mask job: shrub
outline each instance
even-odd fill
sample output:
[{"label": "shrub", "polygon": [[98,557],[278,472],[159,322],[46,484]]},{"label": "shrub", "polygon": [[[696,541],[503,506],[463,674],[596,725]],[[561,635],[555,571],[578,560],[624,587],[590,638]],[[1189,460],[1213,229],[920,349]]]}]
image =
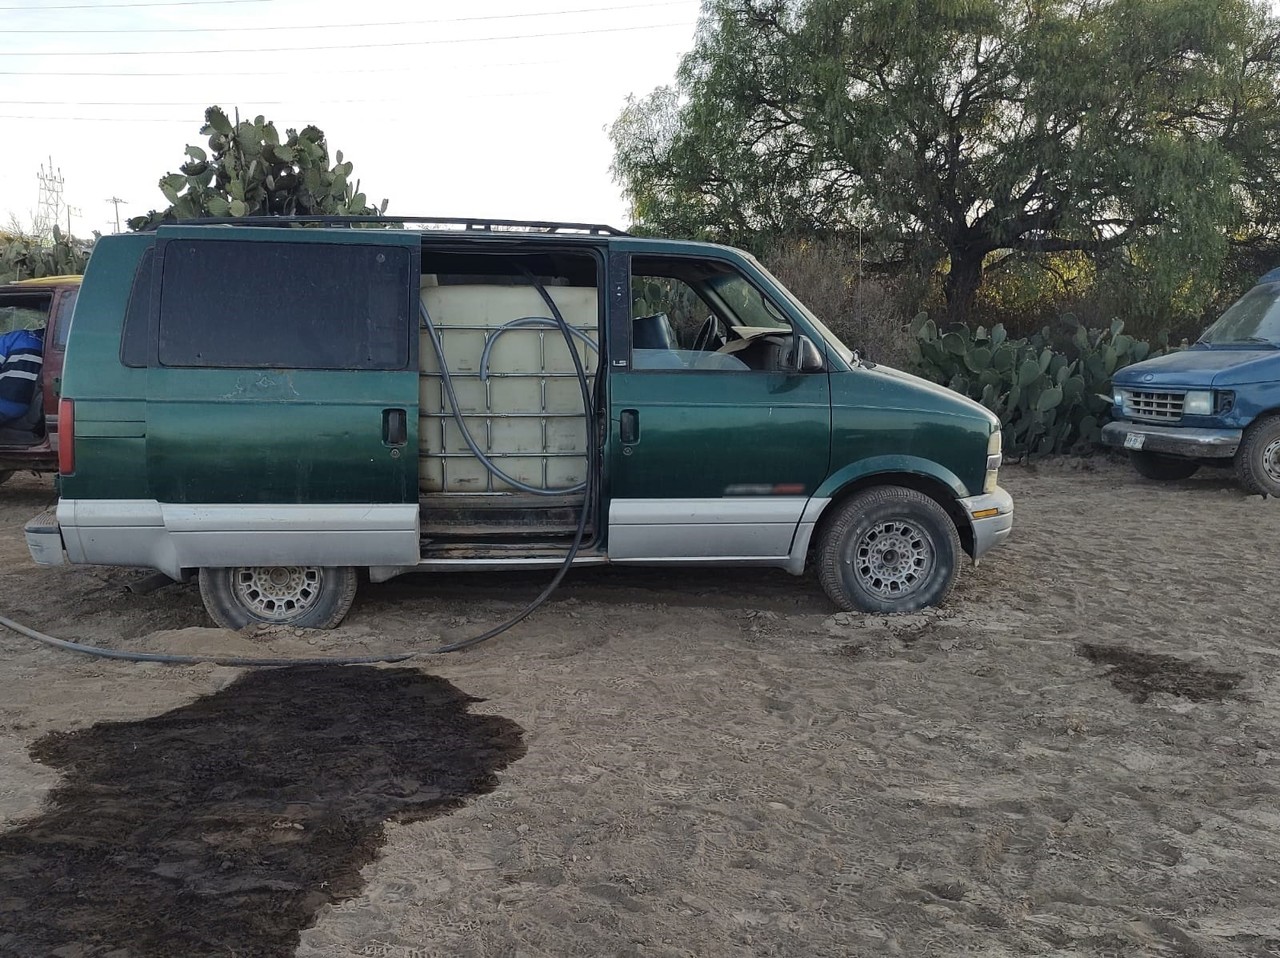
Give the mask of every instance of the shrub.
[{"label": "shrub", "polygon": [[887,365],[904,368],[911,358],[911,334],[907,326],[911,311],[904,305],[905,297],[893,281],[880,277],[858,277],[858,247],[851,241],[786,239],[774,242],[762,251],[760,257],[771,272],[848,346],[859,350],[864,357]]},{"label": "shrub", "polygon": [[1027,338],[1009,339],[1002,324],[972,329],[966,324],[955,324],[940,332],[934,322],[922,313],[911,322],[914,372],[930,380],[949,387],[981,403],[1000,418],[1006,455],[1031,458],[1064,452],[1085,453],[1099,440],[1101,428],[1111,417],[1111,380],[1116,370],[1166,351],[1168,338],[1160,336],[1155,345],[1123,334],[1124,323],[1116,319],[1108,329],[1087,329],[1070,316],[1065,317],[1056,336],[1049,326]]}]

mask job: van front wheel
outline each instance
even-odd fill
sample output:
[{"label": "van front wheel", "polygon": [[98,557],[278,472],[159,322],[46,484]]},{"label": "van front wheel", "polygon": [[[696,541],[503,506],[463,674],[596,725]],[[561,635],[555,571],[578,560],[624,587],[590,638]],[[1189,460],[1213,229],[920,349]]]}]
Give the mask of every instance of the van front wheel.
[{"label": "van front wheel", "polygon": [[1236,455],[1237,474],[1241,484],[1248,492],[1265,496],[1280,497],[1280,416],[1273,416],[1256,422],[1247,429]]},{"label": "van front wheel", "polygon": [[942,602],[954,584],[961,548],[956,526],[945,510],[933,499],[914,489],[884,485],[859,493],[841,505],[823,532],[818,551],[819,575],[825,592],[840,609],[879,613],[912,612]]},{"label": "van front wheel", "polygon": [[272,566],[261,567],[202,568],[199,573],[200,592],[207,611],[217,624],[225,628],[236,630],[253,625],[278,625],[298,628],[327,629],[337,626],[349,611],[357,586],[356,571],[351,567]]}]

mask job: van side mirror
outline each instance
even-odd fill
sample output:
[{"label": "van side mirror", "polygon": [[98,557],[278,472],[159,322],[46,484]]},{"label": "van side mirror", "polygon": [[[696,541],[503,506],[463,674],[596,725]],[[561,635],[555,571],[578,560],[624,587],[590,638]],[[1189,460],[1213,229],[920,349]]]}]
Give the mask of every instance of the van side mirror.
[{"label": "van side mirror", "polygon": [[809,337],[802,335],[795,335],[793,342],[793,347],[787,358],[789,366],[796,372],[803,373],[823,371],[825,364],[822,354],[814,343]]}]

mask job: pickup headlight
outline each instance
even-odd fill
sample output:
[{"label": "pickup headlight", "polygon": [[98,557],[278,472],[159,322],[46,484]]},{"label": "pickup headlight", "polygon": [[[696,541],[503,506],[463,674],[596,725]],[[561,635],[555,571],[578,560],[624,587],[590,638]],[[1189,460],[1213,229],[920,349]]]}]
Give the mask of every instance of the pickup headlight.
[{"label": "pickup headlight", "polygon": [[1212,392],[1207,390],[1187,391],[1184,397],[1183,415],[1209,416],[1214,414],[1214,397]]},{"label": "pickup headlight", "polygon": [[984,478],[983,490],[984,494],[994,493],[998,485],[998,472],[1002,462],[1002,430],[997,426],[989,438],[987,450],[986,470]]}]

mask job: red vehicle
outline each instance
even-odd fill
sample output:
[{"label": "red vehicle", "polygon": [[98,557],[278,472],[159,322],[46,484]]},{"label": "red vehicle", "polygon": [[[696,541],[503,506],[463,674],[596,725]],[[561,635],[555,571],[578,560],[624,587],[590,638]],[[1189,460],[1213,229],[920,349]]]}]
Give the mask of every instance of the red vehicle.
[{"label": "red vehicle", "polygon": [[42,377],[28,415],[17,421],[0,426],[0,484],[17,471],[53,472],[57,470],[58,437],[57,432],[58,393],[65,349],[75,302],[80,289],[81,276],[57,276],[0,285],[0,335],[18,329],[44,330],[44,360]]}]

